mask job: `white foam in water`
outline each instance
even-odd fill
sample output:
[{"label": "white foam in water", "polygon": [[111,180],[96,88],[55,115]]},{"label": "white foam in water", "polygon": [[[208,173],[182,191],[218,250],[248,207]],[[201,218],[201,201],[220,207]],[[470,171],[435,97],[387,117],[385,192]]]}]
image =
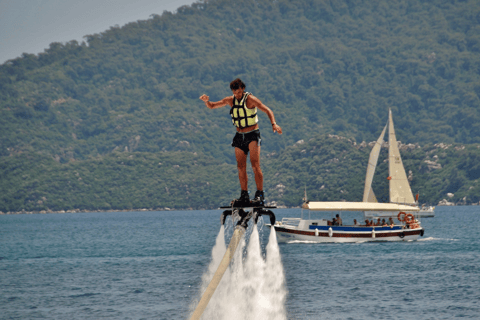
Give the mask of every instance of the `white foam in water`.
[{"label": "white foam in water", "polygon": [[[281,320],[286,319],[285,303],[287,292],[285,285],[285,276],[275,232],[272,226],[270,233],[269,240],[266,250],[266,260],[262,256],[258,230],[254,225],[248,244],[246,258],[243,254],[246,244],[245,238],[241,240],[229,269],[225,272],[224,276],[204,313],[201,319],[236,320],[252,319]],[[226,250],[225,243],[219,240],[221,229],[215,246],[212,252],[212,261],[208,270],[203,277],[202,294],[216,270]]]},{"label": "white foam in water", "polygon": [[416,240],[420,242],[427,241],[459,241],[459,239],[452,239],[438,238],[429,237],[425,238]]}]

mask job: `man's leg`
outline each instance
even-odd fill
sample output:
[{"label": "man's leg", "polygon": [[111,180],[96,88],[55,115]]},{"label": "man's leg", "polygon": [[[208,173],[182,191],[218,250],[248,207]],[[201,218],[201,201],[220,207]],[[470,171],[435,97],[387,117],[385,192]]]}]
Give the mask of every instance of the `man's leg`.
[{"label": "man's leg", "polygon": [[250,159],[255,178],[256,186],[258,191],[263,191],[263,174],[261,170],[260,163],[260,151],[261,147],[259,146],[257,141],[253,141],[249,143]]},{"label": "man's leg", "polygon": [[241,190],[246,191],[248,190],[248,180],[246,166],[247,168],[247,156],[244,151],[243,151],[239,148],[235,147],[235,153],[237,164],[238,173],[241,189]]}]

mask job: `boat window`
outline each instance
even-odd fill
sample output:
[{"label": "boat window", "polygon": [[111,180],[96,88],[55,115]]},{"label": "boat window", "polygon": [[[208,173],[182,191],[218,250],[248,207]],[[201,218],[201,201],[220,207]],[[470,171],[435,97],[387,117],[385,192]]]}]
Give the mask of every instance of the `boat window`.
[{"label": "boat window", "polygon": [[317,226],[319,224],[317,222],[313,222],[312,225]]}]

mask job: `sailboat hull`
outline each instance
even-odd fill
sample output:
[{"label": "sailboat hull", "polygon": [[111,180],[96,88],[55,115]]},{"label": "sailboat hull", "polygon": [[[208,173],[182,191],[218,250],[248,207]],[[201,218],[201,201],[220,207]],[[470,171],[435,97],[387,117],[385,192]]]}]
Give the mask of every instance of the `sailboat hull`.
[{"label": "sailboat hull", "polygon": [[420,227],[415,229],[405,229],[401,226],[387,227],[373,227],[351,226],[334,226],[330,227],[314,226],[310,226],[309,229],[301,229],[291,226],[282,226],[279,222],[274,226],[277,236],[278,243],[301,242],[332,243],[378,242],[395,241],[414,241],[424,234],[424,229]]}]

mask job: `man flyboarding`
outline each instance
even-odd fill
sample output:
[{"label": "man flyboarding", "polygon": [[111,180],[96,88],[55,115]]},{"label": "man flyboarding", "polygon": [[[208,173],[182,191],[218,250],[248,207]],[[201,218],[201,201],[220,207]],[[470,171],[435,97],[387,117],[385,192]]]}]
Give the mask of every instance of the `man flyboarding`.
[{"label": "man flyboarding", "polygon": [[[245,91],[246,85],[238,77],[229,84],[234,96],[227,97],[217,102],[210,102],[208,96],[203,94],[200,98],[210,110],[223,107],[229,105],[233,124],[236,128],[237,132],[233,139],[232,146],[235,147],[235,153],[241,190],[240,198],[235,200],[235,205],[240,206],[256,205],[260,206],[264,206],[263,175],[260,166],[260,151],[261,139],[258,122],[257,109],[261,110],[267,114],[271,122],[273,131],[282,134],[282,129],[275,121],[274,113],[258,99],[250,93]],[[248,190],[248,180],[246,167],[247,156],[250,151],[250,159],[255,179],[257,190],[255,194],[254,199],[250,202]]]}]

